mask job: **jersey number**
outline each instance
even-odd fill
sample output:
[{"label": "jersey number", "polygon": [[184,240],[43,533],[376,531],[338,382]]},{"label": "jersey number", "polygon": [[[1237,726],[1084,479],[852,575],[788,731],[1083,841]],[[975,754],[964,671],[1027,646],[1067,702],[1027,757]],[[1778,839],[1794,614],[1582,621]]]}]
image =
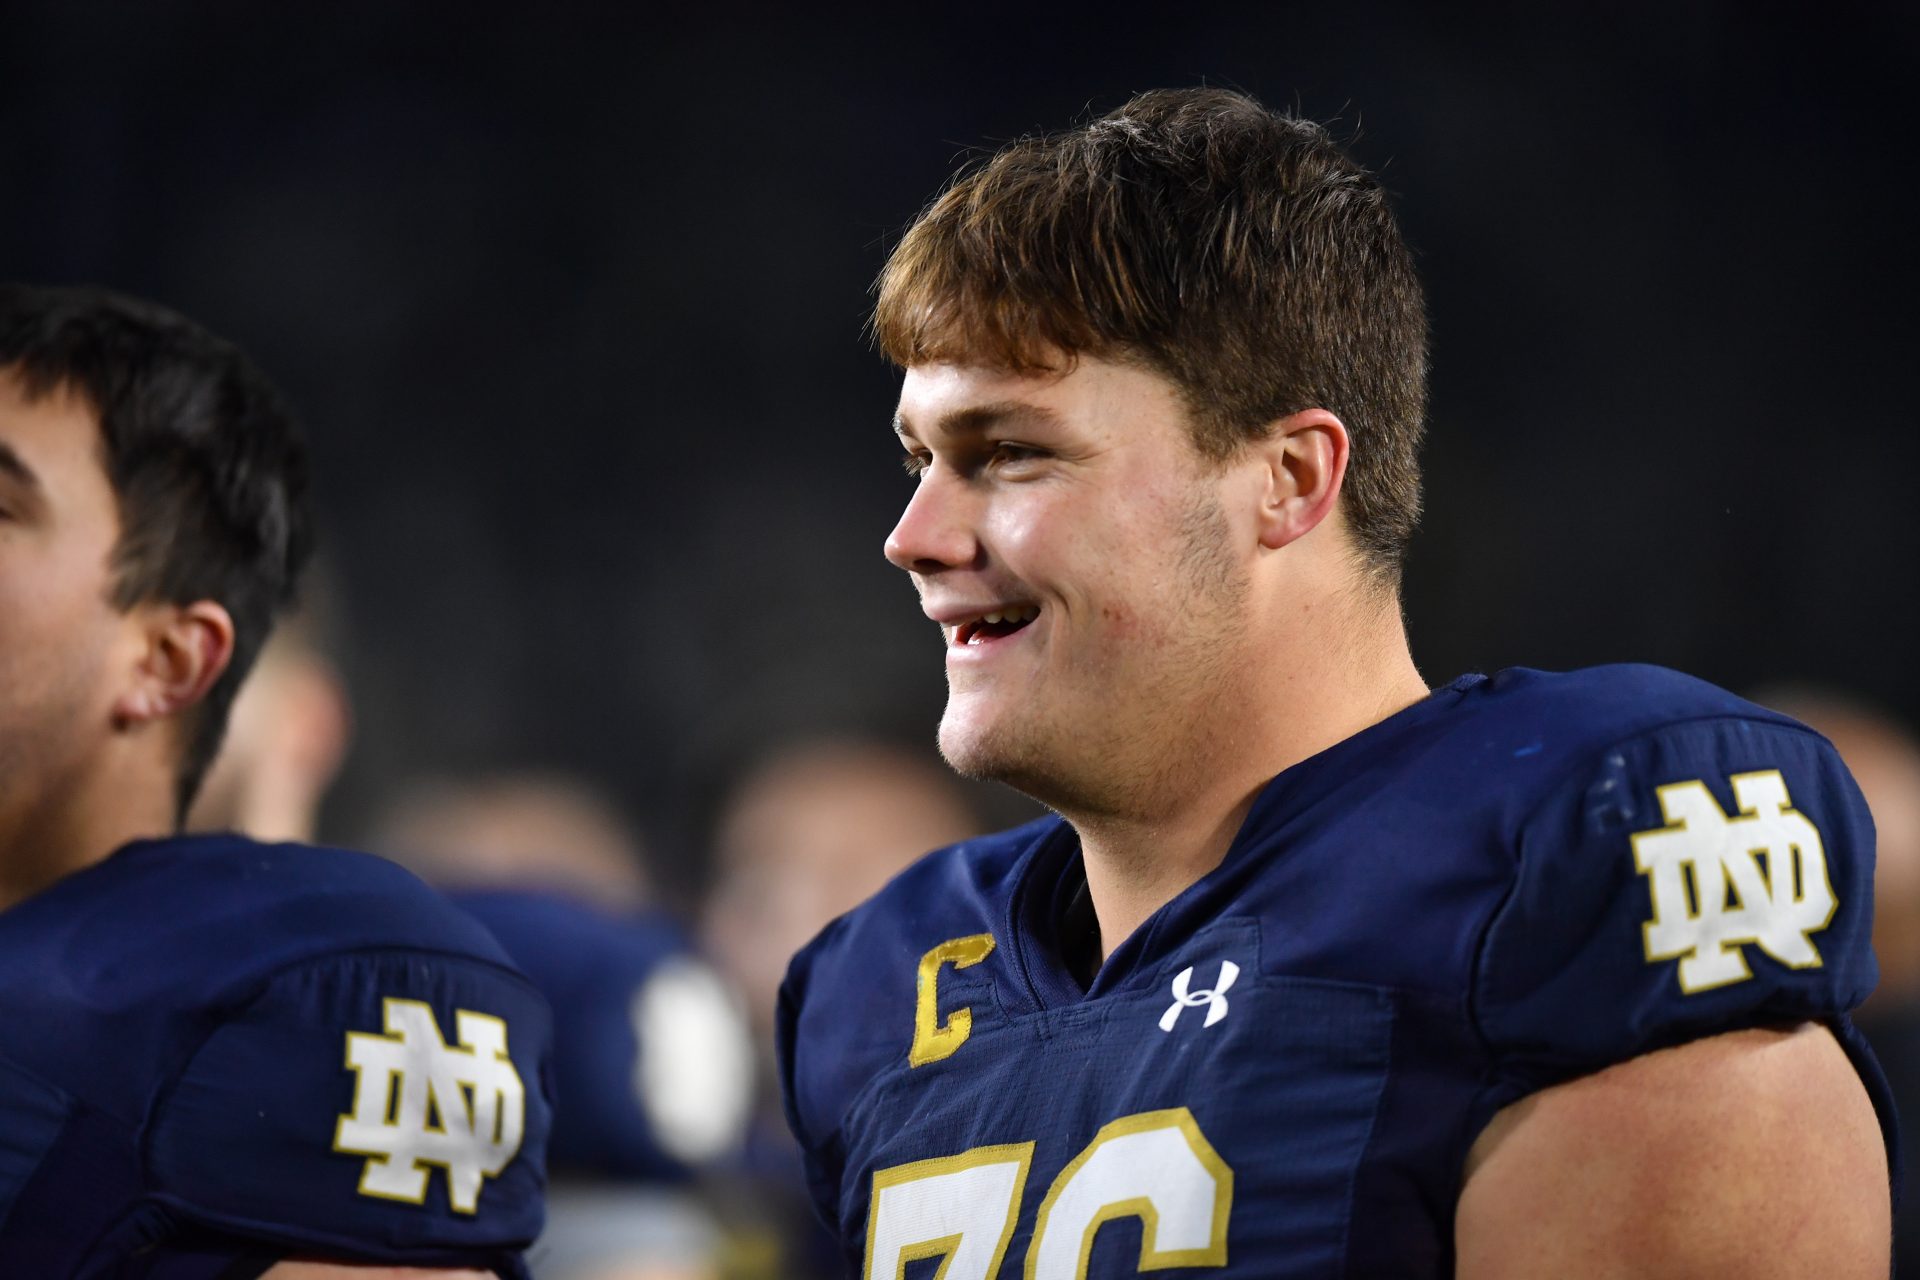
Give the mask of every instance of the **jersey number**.
[{"label": "jersey number", "polygon": [[[1024,1272],[1026,1280],[1085,1280],[1098,1227],[1114,1219],[1136,1217],[1143,1222],[1138,1270],[1224,1266],[1234,1175],[1205,1138],[1190,1112],[1183,1107],[1127,1116],[1103,1127],[1085,1149],[1059,1173],[1039,1207]],[[994,1280],[1015,1231],[1035,1143],[979,1147],[958,1155],[897,1166],[875,1173],[869,1218],[864,1280],[902,1280],[908,1263],[941,1256],[938,1280]]]}]

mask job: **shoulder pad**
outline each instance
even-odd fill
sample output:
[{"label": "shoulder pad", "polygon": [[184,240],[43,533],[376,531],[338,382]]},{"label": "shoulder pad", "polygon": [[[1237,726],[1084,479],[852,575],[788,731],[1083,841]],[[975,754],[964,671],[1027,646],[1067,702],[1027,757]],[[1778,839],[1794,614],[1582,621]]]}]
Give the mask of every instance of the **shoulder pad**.
[{"label": "shoulder pad", "polygon": [[1839,1018],[1863,999],[1878,977],[1869,944],[1874,840],[1864,801],[1830,745],[1811,731],[1771,715],[1688,719],[1604,745],[1565,772],[1563,784],[1545,793],[1519,830],[1514,886],[1487,929],[1472,997],[1479,1024],[1496,1056],[1507,1099],[1665,1045],[1764,1022]]},{"label": "shoulder pad", "polygon": [[155,1110],[147,1140],[151,1183],[176,1212],[206,1227],[347,1256],[366,1256],[413,1265],[528,1245],[540,1229],[544,1150],[551,1119],[548,1091],[551,1027],[546,1004],[523,979],[485,963],[401,950],[323,956],[278,971],[252,1001],[217,1021]]}]

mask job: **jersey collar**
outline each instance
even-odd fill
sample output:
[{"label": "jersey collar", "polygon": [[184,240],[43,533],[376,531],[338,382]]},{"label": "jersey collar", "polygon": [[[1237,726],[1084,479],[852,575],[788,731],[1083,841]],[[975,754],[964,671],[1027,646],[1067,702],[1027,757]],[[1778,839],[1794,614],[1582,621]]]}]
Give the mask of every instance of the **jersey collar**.
[{"label": "jersey collar", "polygon": [[1097,939],[1077,832],[1067,822],[1052,826],[1030,849],[1016,875],[1007,925],[1029,993],[1040,1008],[1060,1008],[1116,990],[1161,956],[1166,944],[1182,939],[1213,917],[1205,907],[1211,885],[1232,872],[1252,851],[1270,851],[1271,837],[1327,791],[1326,780],[1342,771],[1360,768],[1369,758],[1394,750],[1407,734],[1452,710],[1466,693],[1485,681],[1485,675],[1468,673],[1436,689],[1424,699],[1276,775],[1261,789],[1220,865],[1162,906],[1100,963],[1089,984],[1078,975],[1094,968]]}]

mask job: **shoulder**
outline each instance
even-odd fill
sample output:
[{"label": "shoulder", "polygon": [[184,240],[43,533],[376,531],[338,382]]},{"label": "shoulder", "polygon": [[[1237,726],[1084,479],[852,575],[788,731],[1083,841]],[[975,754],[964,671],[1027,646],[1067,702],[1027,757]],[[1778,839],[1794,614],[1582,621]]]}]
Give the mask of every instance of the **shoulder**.
[{"label": "shoulder", "polygon": [[1509,888],[1485,929],[1473,994],[1478,1020],[1520,1092],[1684,1040],[1771,1021],[1842,1018],[1870,990],[1876,976],[1870,949],[1872,830],[1862,799],[1831,745],[1803,725],[1702,682],[1653,667],[1610,667],[1556,677],[1510,672],[1511,688],[1486,695],[1507,705],[1490,719],[1517,760],[1510,776],[1529,774],[1502,840],[1512,861]]},{"label": "shoulder", "polygon": [[[489,933],[410,873],[384,858],[341,849],[257,842],[235,835],[136,842],[0,916],[0,948],[38,948],[76,981],[137,982],[202,991],[317,953],[387,947],[443,951],[506,966],[506,956]],[[168,963],[152,969],[140,964],[141,956],[164,955]]]},{"label": "shoulder", "polygon": [[[76,1106],[101,1117],[140,1151],[140,1183],[128,1195],[164,1198],[180,1217],[210,1228],[324,1252],[344,1241],[385,1240],[387,1262],[462,1255],[487,1258],[536,1232],[548,1106],[543,1090],[552,1033],[546,1005],[482,927],[404,871],[369,855],[220,836],[138,843],[0,916],[0,1006],[16,1068],[58,1082]],[[457,1081],[477,1099],[495,1099],[505,1119],[440,1181],[422,1163],[388,1161],[395,1153],[424,1152],[405,1112],[389,1121],[383,1090],[417,1067],[441,1091]],[[118,1160],[105,1136],[98,1160]],[[378,1112],[372,1128],[348,1122]]]},{"label": "shoulder", "polygon": [[1616,743],[1702,721],[1752,725],[1756,731],[1768,729],[1809,732],[1790,718],[1747,701],[1705,681],[1666,668],[1643,664],[1616,664],[1558,673],[1511,667],[1471,686],[1461,700],[1459,721],[1481,735],[1512,747],[1510,758],[1516,762],[1539,756],[1546,766],[1578,767]]},{"label": "shoulder", "polygon": [[351,851],[214,836],[138,842],[0,915],[0,1009],[19,1026],[45,1025],[48,1053],[86,1034],[147,1046],[146,1070],[154,1070],[169,1057],[170,1039],[191,1038],[207,1018],[246,1005],[284,973],[358,956],[361,968],[439,966],[469,973],[478,983],[527,986],[498,943],[482,926],[409,873],[385,859]]},{"label": "shoulder", "polygon": [[1651,665],[1614,665],[1560,673],[1514,668],[1465,686],[1457,703],[1405,762],[1400,791],[1429,803],[1444,802],[1463,822],[1500,846],[1523,874],[1529,865],[1560,860],[1590,861],[1629,829],[1661,825],[1663,788],[1702,780],[1725,796],[1729,815],[1741,812],[1733,781],[1748,774],[1785,770],[1790,797],[1806,801],[1843,827],[1862,815],[1850,779],[1827,740],[1796,721],[1690,676]]},{"label": "shoulder", "polygon": [[992,949],[1006,931],[1016,874],[1024,858],[1064,824],[1051,816],[1015,829],[936,850],[912,865],[867,902],[833,922],[794,958],[782,989],[779,1027],[781,1070],[793,1122],[804,1134],[821,1131],[860,1087],[906,1050],[904,1042],[869,1025],[875,1017],[913,1008],[921,964],[945,946],[977,939],[976,948]]}]

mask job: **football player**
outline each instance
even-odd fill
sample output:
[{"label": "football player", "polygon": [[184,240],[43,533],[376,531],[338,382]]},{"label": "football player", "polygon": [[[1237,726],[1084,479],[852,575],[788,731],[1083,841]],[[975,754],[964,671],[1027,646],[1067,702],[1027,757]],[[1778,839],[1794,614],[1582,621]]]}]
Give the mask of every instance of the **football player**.
[{"label": "football player", "polygon": [[[1470,675],[1431,689],[1411,662],[1398,599],[1401,554],[1416,517],[1427,349],[1423,297],[1382,188],[1319,128],[1222,89],[1150,92],[1083,128],[1014,142],[957,178],[910,228],[882,273],[874,329],[904,376],[895,424],[916,487],[885,547],[944,636],[949,695],[938,741],[959,772],[1009,782],[1059,815],[929,855],[796,956],[782,996],[782,1073],[815,1198],[860,1276],[895,1280],[937,1260],[942,1280],[1071,1280],[1169,1268],[1252,1277],[1884,1277],[1888,1267],[1890,1118],[1875,1066],[1847,1015],[1870,988],[1871,830],[1858,793],[1827,742],[1798,724],[1687,677],[1650,667]],[[1646,448],[1626,431],[1598,444],[1634,466]]]},{"label": "football player", "polygon": [[176,833],[217,746],[234,693],[293,589],[310,544],[305,448],[274,390],[234,348],[161,308],[98,291],[0,286],[0,904],[0,1276],[187,1280],[370,1280],[396,1276],[523,1277],[520,1250],[540,1228],[549,1018],[543,1002],[484,929],[389,861],[348,852]]}]

